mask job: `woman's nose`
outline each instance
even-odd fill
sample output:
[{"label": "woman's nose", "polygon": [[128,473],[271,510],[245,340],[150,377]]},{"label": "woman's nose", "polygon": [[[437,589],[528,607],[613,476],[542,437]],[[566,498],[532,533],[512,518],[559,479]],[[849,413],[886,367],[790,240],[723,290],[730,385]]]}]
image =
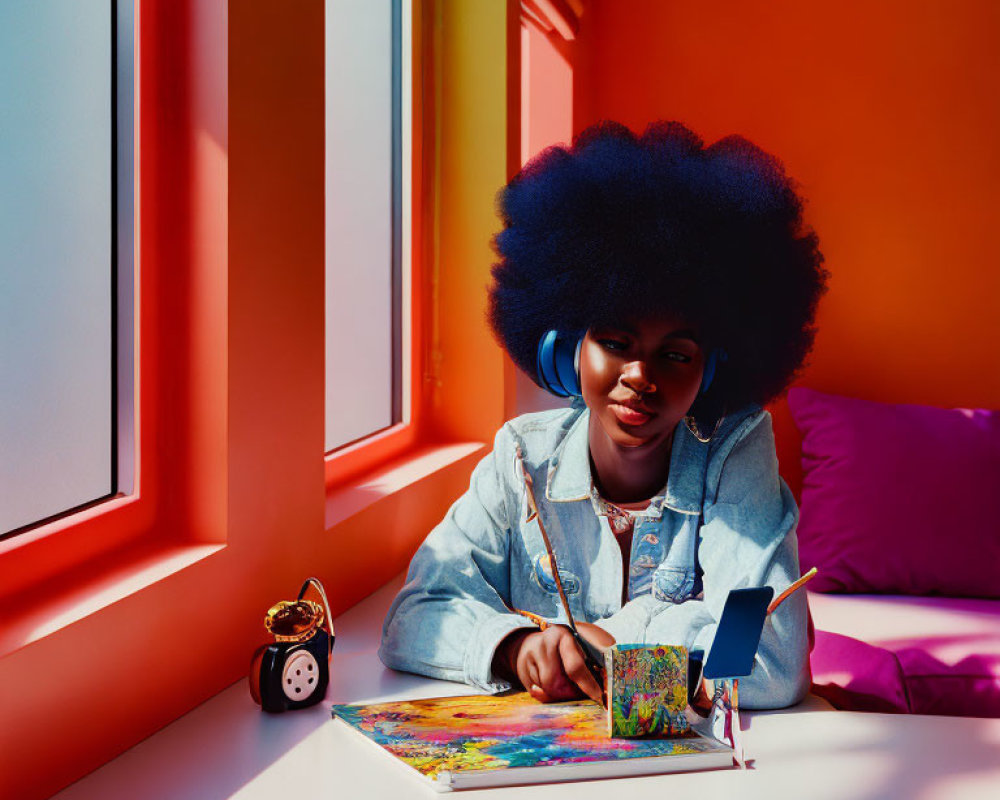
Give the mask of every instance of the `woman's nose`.
[{"label": "woman's nose", "polygon": [[656,391],[656,387],[650,377],[647,365],[641,360],[637,360],[626,363],[622,371],[620,380],[626,386],[637,393],[642,394],[648,394]]}]

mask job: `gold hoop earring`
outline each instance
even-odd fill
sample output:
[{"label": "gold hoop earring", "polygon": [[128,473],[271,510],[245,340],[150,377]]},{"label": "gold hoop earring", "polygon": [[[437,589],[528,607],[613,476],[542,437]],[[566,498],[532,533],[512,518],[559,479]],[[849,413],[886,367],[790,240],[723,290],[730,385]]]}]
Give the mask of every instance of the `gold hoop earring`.
[{"label": "gold hoop earring", "polygon": [[724,418],[724,415],[719,417],[711,433],[706,437],[701,433],[697,425],[697,422],[693,415],[686,415],[684,419],[685,424],[688,429],[695,437],[699,442],[706,443],[710,442],[714,437],[718,431]]}]

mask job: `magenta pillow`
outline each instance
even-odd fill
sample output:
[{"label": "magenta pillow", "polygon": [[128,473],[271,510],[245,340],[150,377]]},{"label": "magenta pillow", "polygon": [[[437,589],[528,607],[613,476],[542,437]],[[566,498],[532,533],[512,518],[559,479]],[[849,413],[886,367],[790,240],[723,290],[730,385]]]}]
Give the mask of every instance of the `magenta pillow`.
[{"label": "magenta pillow", "polygon": [[910,713],[910,709],[904,675],[896,655],[889,650],[843,635],[816,629],[814,646],[810,655],[813,693],[825,699],[838,709],[856,711],[870,711],[886,713]]},{"label": "magenta pillow", "polygon": [[802,437],[803,484],[798,535],[801,569],[817,566],[820,571],[809,587],[817,591],[1000,598],[1000,412],[881,403],[827,394],[795,387],[788,394],[789,407]]},{"label": "magenta pillow", "polygon": [[[929,637],[906,646],[894,646],[894,651],[902,670],[912,713],[1000,718],[1000,638],[984,636],[980,638],[971,637]],[[965,655],[959,660],[942,659],[937,650],[966,649]]]}]

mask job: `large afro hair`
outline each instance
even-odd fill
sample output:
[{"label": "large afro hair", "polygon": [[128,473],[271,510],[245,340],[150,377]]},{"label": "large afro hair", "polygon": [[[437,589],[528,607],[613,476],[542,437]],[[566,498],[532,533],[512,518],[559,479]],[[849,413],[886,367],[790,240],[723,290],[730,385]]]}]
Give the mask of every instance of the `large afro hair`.
[{"label": "large afro hair", "polygon": [[667,312],[685,321],[698,331],[704,348],[722,347],[729,358],[719,366],[711,391],[697,402],[715,410],[732,410],[752,402],[764,405],[785,392],[813,345],[815,310],[827,278],[816,235],[802,223],[802,201],[778,160],[740,136],[728,136],[705,148],[700,138],[679,122],[652,122],[640,137],[618,122],[604,121],[583,130],[569,147],[551,146],[536,156],[497,194],[497,208],[504,227],[492,240],[499,260],[493,267],[488,316],[495,335],[520,368],[536,381],[536,352],[541,337],[549,328],[573,333],[622,320]]}]

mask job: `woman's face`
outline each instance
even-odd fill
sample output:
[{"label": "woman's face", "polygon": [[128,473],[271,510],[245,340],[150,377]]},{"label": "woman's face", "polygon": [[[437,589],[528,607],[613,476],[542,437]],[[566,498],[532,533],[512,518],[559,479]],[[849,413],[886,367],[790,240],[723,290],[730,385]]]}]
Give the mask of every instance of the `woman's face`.
[{"label": "woman's face", "polygon": [[580,354],[580,376],[583,399],[611,443],[620,447],[635,448],[654,446],[668,438],[677,424],[687,413],[697,396],[704,366],[703,354],[694,330],[675,317],[660,316],[655,318],[628,320],[613,327],[600,327],[589,330],[584,338]]}]

